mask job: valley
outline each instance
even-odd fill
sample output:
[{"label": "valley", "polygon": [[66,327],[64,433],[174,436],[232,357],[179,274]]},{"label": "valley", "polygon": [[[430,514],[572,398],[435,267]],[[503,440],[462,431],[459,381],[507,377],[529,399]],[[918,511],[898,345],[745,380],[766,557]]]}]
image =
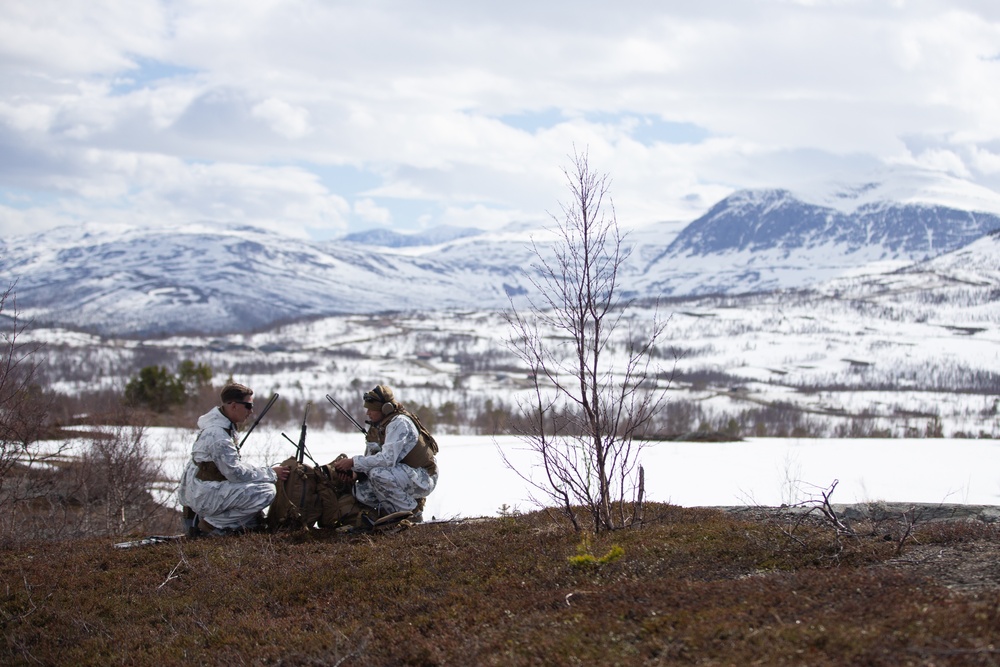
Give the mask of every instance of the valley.
[{"label": "valley", "polygon": [[[989,284],[941,281],[929,290],[925,274],[896,274],[831,282],[819,290],[784,291],[738,296],[693,297],[632,306],[624,315],[606,352],[611,366],[624,364],[628,339],[649,330],[655,318],[667,319],[665,336],[655,350],[652,378],[667,398],[652,432],[664,438],[703,432],[721,432],[731,436],[894,437],[1000,437],[1000,315]],[[210,365],[218,379],[233,376],[265,393],[278,392],[300,411],[306,401],[320,402],[327,393],[346,405],[354,405],[360,393],[375,383],[390,383],[408,405],[422,407],[440,431],[488,433],[496,425],[485,415],[516,412],[518,401],[529,394],[532,382],[504,343],[511,332],[501,310],[449,310],[419,313],[404,312],[317,318],[251,333],[130,339],[43,328],[30,331],[31,339],[44,343],[44,379],[55,391],[69,395],[95,389],[118,390],[143,366],[158,364],[172,370],[184,359]]]}]

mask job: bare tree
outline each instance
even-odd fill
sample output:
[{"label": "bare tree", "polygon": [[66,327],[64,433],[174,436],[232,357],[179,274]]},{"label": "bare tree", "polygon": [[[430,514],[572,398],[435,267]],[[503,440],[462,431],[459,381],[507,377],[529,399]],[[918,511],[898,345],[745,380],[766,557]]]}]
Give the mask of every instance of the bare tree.
[{"label": "bare tree", "polygon": [[11,283],[0,296],[0,404],[0,503],[6,495],[5,483],[15,466],[29,464],[33,457],[32,446],[42,435],[47,411],[47,400],[34,382],[39,363],[35,354],[41,345],[34,343],[24,343],[21,339],[26,325],[20,319],[16,306],[15,285]]},{"label": "bare tree", "polygon": [[169,510],[152,495],[155,485],[163,480],[160,464],[151,455],[145,436],[145,427],[140,425],[98,426],[94,431],[57,446],[55,452],[38,453],[30,450],[4,488],[3,503],[4,512],[0,513],[0,539],[16,542],[23,539],[54,539],[92,535],[119,535],[140,530],[158,530],[173,524]]},{"label": "bare tree", "polygon": [[[46,491],[54,488],[69,447],[65,442],[53,442],[43,449],[40,441],[46,439],[52,398],[38,386],[40,342],[24,342],[24,333],[28,325],[21,319],[16,304],[15,283],[11,283],[0,295],[0,511],[0,539],[49,536],[53,525],[66,523],[70,513],[65,503],[58,507],[50,501],[57,495]],[[61,515],[58,521],[51,520],[57,514]]]},{"label": "bare tree", "polygon": [[108,426],[99,428],[90,447],[82,456],[81,467],[88,483],[91,501],[103,505],[106,533],[120,535],[147,525],[163,513],[163,507],[156,503],[150,492],[153,485],[162,475],[161,466],[153,459],[146,438],[146,426],[134,424],[132,418],[124,417],[118,421],[128,426]]},{"label": "bare tree", "polygon": [[519,403],[524,422],[518,433],[540,460],[541,480],[507,462],[518,474],[557,505],[578,531],[582,529],[577,513],[579,507],[590,514],[594,531],[621,529],[641,521],[643,494],[640,437],[663,399],[668,386],[658,386],[651,364],[653,348],[666,326],[656,315],[644,331],[623,331],[624,353],[615,355],[612,342],[619,329],[633,327],[625,316],[631,303],[620,296],[619,273],[629,253],[608,197],[608,212],[603,205],[609,189],[608,176],[594,173],[585,154],[574,153],[571,170],[563,170],[572,198],[568,206],[561,204],[562,217],[553,216],[557,240],[550,255],[533,243],[536,260],[528,277],[534,289],[522,310],[513,303],[505,315],[511,330],[507,346],[529,367],[533,385],[532,397]]},{"label": "bare tree", "polygon": [[[53,537],[69,534],[109,533],[120,534],[153,519],[160,508],[149,493],[150,486],[159,474],[158,466],[151,461],[142,426],[104,427],[96,434],[94,443],[80,458],[69,456],[71,445],[67,441],[53,440],[44,448],[39,445],[45,436],[52,399],[37,386],[39,343],[24,342],[23,334],[27,326],[20,318],[16,305],[15,285],[11,284],[0,296],[0,460],[0,538]],[[92,526],[91,515],[95,508],[102,508],[105,514],[102,528]],[[114,423],[132,423],[128,419]]]}]

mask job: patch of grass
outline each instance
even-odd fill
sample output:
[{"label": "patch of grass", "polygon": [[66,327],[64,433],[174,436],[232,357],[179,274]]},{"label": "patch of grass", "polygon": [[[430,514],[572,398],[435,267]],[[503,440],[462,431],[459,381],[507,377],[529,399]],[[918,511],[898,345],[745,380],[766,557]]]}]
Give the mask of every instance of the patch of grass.
[{"label": "patch of grass", "polygon": [[[780,664],[812,665],[987,664],[998,657],[989,647],[1000,631],[1000,610],[993,595],[958,594],[905,569],[880,566],[896,549],[882,539],[838,542],[821,526],[803,526],[792,541],[777,525],[709,510],[650,505],[643,528],[593,535],[582,552],[580,537],[542,512],[460,523],[427,523],[393,535],[346,536],[324,531],[185,541],[118,551],[107,538],[25,543],[0,551],[0,664],[77,664],[184,665],[193,664],[357,665]],[[996,539],[979,528],[960,526],[917,534],[920,539],[940,543]],[[599,553],[597,567],[574,566],[572,557]]]},{"label": "patch of grass", "polygon": [[578,545],[576,555],[571,556],[567,559],[570,564],[582,568],[587,568],[596,567],[617,561],[624,555],[624,550],[617,544],[611,546],[610,550],[603,556],[597,557],[591,554],[591,533],[584,532]]}]

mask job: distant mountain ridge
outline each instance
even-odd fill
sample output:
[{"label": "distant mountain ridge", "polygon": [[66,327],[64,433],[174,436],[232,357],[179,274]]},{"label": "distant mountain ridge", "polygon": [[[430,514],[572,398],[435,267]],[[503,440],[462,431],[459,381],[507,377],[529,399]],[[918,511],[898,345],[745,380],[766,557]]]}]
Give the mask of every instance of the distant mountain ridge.
[{"label": "distant mountain ridge", "polygon": [[348,234],[339,238],[337,242],[347,242],[362,245],[396,248],[428,246],[438,245],[462,238],[484,234],[482,230],[474,228],[460,228],[448,226],[442,226],[416,233],[401,233],[387,228],[379,228]]},{"label": "distant mountain ridge", "polygon": [[[325,243],[309,242],[246,226],[192,225],[176,230],[83,226],[0,240],[0,272],[7,281],[17,280],[17,304],[23,315],[41,324],[81,328],[105,334],[144,336],[177,333],[221,333],[255,330],[298,319],[350,313],[373,313],[396,310],[485,309],[503,308],[533,289],[529,278],[538,262],[533,247],[546,256],[555,240],[550,232],[516,226],[496,232],[449,228],[404,235],[389,231],[368,232]],[[804,287],[850,275],[891,272],[919,262],[934,271],[932,259],[968,247],[982,266],[997,262],[982,256],[998,252],[996,242],[973,243],[1000,229],[1000,196],[936,181],[922,186],[932,194],[921,200],[919,188],[872,182],[826,192],[802,194],[780,189],[738,191],[680,230],[664,223],[631,230],[626,243],[632,254],[619,273],[620,293],[640,298],[715,293],[740,293]],[[885,199],[891,191],[902,201]]]}]

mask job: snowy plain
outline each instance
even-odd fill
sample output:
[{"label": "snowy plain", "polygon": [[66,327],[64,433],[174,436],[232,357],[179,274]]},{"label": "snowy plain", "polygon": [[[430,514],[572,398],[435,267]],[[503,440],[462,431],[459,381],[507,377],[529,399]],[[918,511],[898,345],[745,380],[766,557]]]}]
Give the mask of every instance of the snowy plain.
[{"label": "snowy plain", "polygon": [[[813,500],[836,480],[840,482],[830,499],[835,503],[894,502],[1000,505],[1000,441],[987,439],[848,439],[752,438],[743,441],[719,443],[651,442],[641,452],[648,500],[688,507],[715,506],[775,506]],[[537,492],[505,464],[500,451],[520,472],[531,476],[538,461],[518,437],[502,437],[441,435],[438,439],[440,476],[438,487],[428,500],[425,517],[439,520],[488,516],[514,511],[530,511],[539,507]],[[197,432],[187,429],[153,428],[147,432],[150,449],[159,459],[169,483],[159,488],[160,500],[176,504],[175,487]],[[309,430],[306,449],[322,465],[340,454],[358,455],[363,447],[362,435],[325,430]],[[245,460],[261,465],[274,465],[294,454],[294,447],[277,430],[255,429],[243,450]],[[286,434],[297,441],[297,432]]]}]

